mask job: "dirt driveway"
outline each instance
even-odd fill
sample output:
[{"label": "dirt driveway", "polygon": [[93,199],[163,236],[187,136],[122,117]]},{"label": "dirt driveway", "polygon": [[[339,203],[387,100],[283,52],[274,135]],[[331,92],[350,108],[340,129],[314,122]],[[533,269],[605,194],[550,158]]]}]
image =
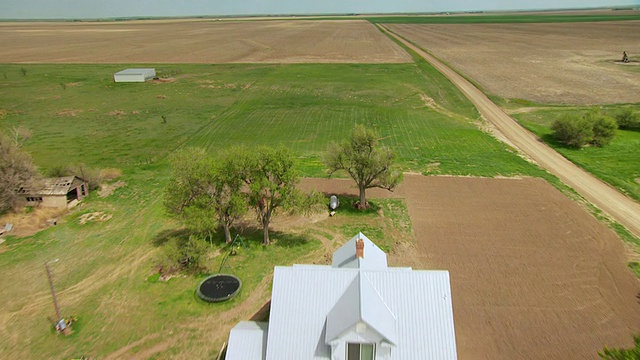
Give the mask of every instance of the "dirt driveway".
[{"label": "dirt driveway", "polygon": [[508,140],[510,144],[514,146],[536,162],[546,170],[555,175],[589,201],[597,206],[635,235],[640,237],[640,204],[631,199],[571,162],[546,145],[521,126],[472,84],[460,75],[427,53],[394,34],[389,32],[393,36],[415,51],[453,82],[470,100],[476,107],[484,118],[495,126]]},{"label": "dirt driveway", "polygon": [[[460,360],[543,359],[597,359],[597,352],[605,346],[628,347],[632,345],[631,334],[640,332],[640,283],[626,266],[624,245],[615,233],[600,223],[583,208],[569,199],[542,179],[501,179],[415,176],[410,174],[394,194],[376,188],[369,196],[401,197],[406,199],[416,241],[415,254],[407,254],[407,259],[389,259],[399,265],[412,266],[416,269],[445,269],[450,270],[458,353]],[[331,193],[358,193],[350,180],[305,179],[303,186]]]}]

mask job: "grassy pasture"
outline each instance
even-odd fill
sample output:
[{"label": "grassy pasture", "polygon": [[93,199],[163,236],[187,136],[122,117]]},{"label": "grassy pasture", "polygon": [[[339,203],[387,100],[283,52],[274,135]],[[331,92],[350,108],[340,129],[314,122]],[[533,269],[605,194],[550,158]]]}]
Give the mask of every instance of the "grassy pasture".
[{"label": "grassy pasture", "polygon": [[[588,107],[550,107],[540,106],[531,108],[531,111],[513,115],[521,124],[534,133],[568,159],[608,183],[619,189],[631,197],[640,201],[640,146],[640,132],[621,130],[616,130],[616,135],[612,143],[602,148],[594,147],[587,147],[580,149],[571,148],[557,142],[552,135],[551,124],[565,113],[571,114],[590,111]],[[601,111],[614,115],[617,111],[629,105],[604,106]],[[630,107],[639,110],[638,106],[634,105]]]},{"label": "grassy pasture", "polygon": [[[97,167],[117,167],[127,171],[155,163],[180,146],[204,146],[213,151],[235,144],[285,144],[299,154],[305,175],[322,175],[320,157],[329,141],[342,139],[356,122],[376,127],[383,139],[383,143],[396,149],[401,165],[407,170],[448,174],[489,176],[522,174],[539,175],[540,171],[508,151],[506,146],[478,130],[472,122],[477,119],[476,109],[437,72],[424,64],[395,65],[195,65],[157,66],[159,75],[172,75],[173,83],[117,84],[112,82],[111,75],[123,66],[97,65],[1,65],[0,74],[7,75],[0,88],[1,127],[5,129],[20,125],[31,130],[32,138],[25,146],[40,167],[46,168],[67,163],[83,163]],[[442,108],[436,109],[427,106],[429,97]],[[27,76],[22,75],[21,68],[27,69]]]},{"label": "grassy pasture", "polygon": [[[410,224],[405,205],[399,200],[373,200],[385,212],[382,220],[377,212],[347,213],[333,225],[322,225],[272,234],[276,244],[268,247],[259,246],[260,232],[250,227],[244,230],[250,246],[230,261],[234,272],[244,280],[242,295],[226,304],[210,305],[195,299],[194,290],[201,278],[177,277],[164,284],[151,277],[158,248],[170,234],[179,234],[179,225],[164,216],[161,194],[169,174],[165,157],[181,146],[205,146],[214,154],[218,149],[241,142],[247,145],[284,143],[297,153],[303,175],[322,175],[320,156],[329,141],[345,137],[355,122],[377,127],[383,143],[396,148],[401,166],[406,170],[434,173],[489,176],[522,174],[536,176],[545,173],[508,150],[506,146],[476,128],[476,111],[441,75],[423,63],[393,65],[156,65],[156,70],[168,81],[142,84],[115,84],[110,76],[124,66],[98,65],[0,65],[0,130],[7,131],[14,127],[28,128],[33,136],[23,145],[43,171],[58,165],[81,163],[97,168],[114,167],[122,169],[126,186],[104,199],[94,193],[57,225],[28,238],[9,237],[0,247],[0,337],[0,352],[19,358],[66,358],[83,355],[104,356],[138,340],[127,354],[157,346],[163,358],[201,358],[214,356],[228,334],[228,326],[251,315],[251,306],[268,299],[272,266],[316,261],[324,257],[324,246],[346,240],[361,230],[377,240],[410,237]],[[57,258],[61,261],[52,265],[64,315],[76,315],[80,319],[71,338],[55,337],[46,318],[53,313],[43,262]],[[105,222],[78,223],[82,214],[98,212],[113,216]],[[224,248],[214,242],[209,263],[212,271],[217,271]],[[393,244],[379,243],[386,250],[393,250]]]}]

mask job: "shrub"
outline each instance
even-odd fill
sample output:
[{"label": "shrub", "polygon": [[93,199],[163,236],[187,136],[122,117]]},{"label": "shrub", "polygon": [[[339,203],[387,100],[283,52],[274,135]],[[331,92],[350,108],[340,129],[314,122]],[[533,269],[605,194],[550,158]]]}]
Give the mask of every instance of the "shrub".
[{"label": "shrub", "polygon": [[617,126],[616,121],[612,118],[599,112],[597,109],[588,113],[580,115],[565,115],[553,123],[551,128],[554,132],[554,137],[560,142],[569,146],[578,148],[589,144],[600,147],[608,144],[613,140]]},{"label": "shrub", "polygon": [[583,116],[579,116],[565,115],[553,123],[551,128],[554,132],[554,137],[560,142],[569,146],[576,147],[581,147],[586,145],[592,140],[594,135],[591,121]]},{"label": "shrub", "polygon": [[615,131],[618,127],[615,120],[608,116],[599,114],[595,114],[591,116],[593,125],[593,138],[591,142],[593,145],[601,147],[609,144],[613,139],[615,135]]},{"label": "shrub", "polygon": [[186,238],[171,237],[163,247],[159,263],[160,268],[163,275],[171,274],[181,270],[185,270],[194,273],[202,272],[206,270],[205,262],[208,249],[206,242],[202,238],[192,235]]},{"label": "shrub", "polygon": [[640,115],[628,107],[615,115],[615,119],[619,128],[622,129],[627,130],[640,131]]}]

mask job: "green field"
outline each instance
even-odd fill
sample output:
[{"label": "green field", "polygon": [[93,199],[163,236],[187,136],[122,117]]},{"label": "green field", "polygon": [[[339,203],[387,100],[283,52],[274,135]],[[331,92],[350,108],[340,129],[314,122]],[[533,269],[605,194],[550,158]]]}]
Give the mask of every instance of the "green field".
[{"label": "green field", "polygon": [[[120,84],[112,83],[111,74],[124,66],[84,65],[62,65],[0,66],[0,74],[7,75],[0,90],[0,107],[4,114],[0,124],[5,130],[18,125],[30,129],[33,137],[24,146],[42,169],[81,162],[94,167],[116,167],[128,172],[143,166],[160,164],[167,154],[182,146],[205,146],[213,152],[235,144],[285,144],[298,154],[305,175],[322,175],[320,157],[329,141],[343,139],[355,123],[362,123],[377,129],[385,144],[395,149],[402,167],[407,170],[448,174],[489,176],[522,174],[539,175],[540,171],[509,151],[506,146],[480,131],[473,122],[479,117],[472,105],[439,74],[425,65],[404,64],[399,65],[186,65],[157,67],[160,75],[171,75],[175,81],[166,83]],[[430,109],[425,105],[424,96],[430,97],[443,108],[456,115]],[[21,74],[20,68],[28,68],[26,77]]]},{"label": "green field", "polygon": [[[162,192],[170,172],[165,157],[183,146],[206,146],[212,153],[234,144],[285,144],[297,154],[302,175],[323,176],[320,156],[330,141],[344,139],[354,124],[362,123],[378,129],[383,143],[395,149],[402,169],[426,173],[490,176],[509,175],[548,176],[543,171],[520,158],[497,140],[477,129],[477,111],[449,82],[425,63],[394,65],[155,65],[159,75],[168,79],[165,83],[115,84],[111,74],[127,66],[97,65],[0,65],[0,128],[6,132],[18,126],[31,130],[31,137],[23,146],[44,173],[55,167],[83,163],[89,168],[121,168],[126,185],[105,199],[94,193],[55,226],[27,238],[8,237],[0,247],[1,352],[15,358],[67,358],[83,355],[102,357],[138,340],[129,353],[158,346],[163,357],[192,358],[214,357],[228,334],[228,327],[251,316],[251,309],[268,299],[272,266],[322,261],[325,255],[323,244],[345,241],[362,229],[385,250],[392,250],[394,243],[386,240],[411,239],[407,210],[401,200],[372,200],[373,204],[385,211],[382,219],[375,210],[366,214],[348,213],[331,223],[272,233],[273,246],[260,247],[260,232],[251,226],[242,230],[250,245],[229,263],[244,282],[242,296],[225,304],[208,305],[195,298],[194,290],[201,277],[181,277],[158,283],[154,266],[161,245],[170,234],[179,234],[180,225],[165,216],[162,206]],[[54,315],[43,264],[58,257],[60,261],[52,265],[64,316],[76,315],[80,319],[71,338],[55,336],[46,317]],[[210,271],[217,272],[225,249],[216,241],[208,262]],[[105,222],[78,223],[81,215],[98,212],[113,216]]]},{"label": "green field", "polygon": [[[568,159],[617,188],[624,193],[636,200],[640,200],[640,132],[635,131],[617,130],[615,137],[611,144],[601,148],[597,147],[587,147],[580,149],[571,148],[557,142],[552,135],[551,124],[564,114],[568,113],[572,114],[590,111],[592,109],[585,107],[548,107],[540,106],[538,110],[534,107],[532,111],[512,116],[525,127],[541,138],[549,145]],[[617,105],[602,107],[602,111],[613,115],[623,107],[630,107],[640,111],[640,106]]]}]

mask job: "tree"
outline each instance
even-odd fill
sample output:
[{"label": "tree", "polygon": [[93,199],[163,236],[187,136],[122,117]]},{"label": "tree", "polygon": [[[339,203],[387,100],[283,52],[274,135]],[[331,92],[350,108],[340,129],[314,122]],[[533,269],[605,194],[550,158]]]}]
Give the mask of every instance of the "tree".
[{"label": "tree", "polygon": [[166,188],[164,204],[169,213],[181,219],[190,229],[205,233],[209,233],[220,226],[224,229],[226,243],[231,243],[230,229],[234,221],[246,212],[247,206],[245,196],[242,190],[243,180],[237,170],[234,160],[235,155],[231,153],[226,153],[219,159],[215,160],[206,154],[203,149],[193,148],[187,148],[179,151],[169,159],[173,170],[173,175]]},{"label": "tree", "polygon": [[345,170],[356,183],[359,190],[359,208],[364,209],[368,207],[366,200],[366,189],[376,187],[387,189],[391,191],[402,181],[403,175],[393,166],[394,156],[392,150],[385,146],[379,145],[376,132],[368,129],[362,125],[357,125],[352,131],[349,139],[340,143],[334,143],[330,144],[325,155],[324,161],[330,175],[340,170]]},{"label": "tree", "polygon": [[217,213],[218,220],[223,228],[225,236],[225,242],[229,245],[232,241],[230,229],[234,222],[247,212],[247,195],[241,191],[245,180],[241,177],[242,173],[240,166],[237,160],[237,154],[233,151],[226,151],[218,162],[214,172],[213,185],[213,193],[217,194],[217,198],[214,202],[214,207]]},{"label": "tree", "polygon": [[17,206],[19,197],[17,191],[22,186],[29,187],[37,177],[37,171],[30,156],[20,148],[19,142],[3,134],[0,134],[0,213],[3,213]]},{"label": "tree", "polygon": [[593,127],[590,121],[583,116],[575,116],[567,114],[554,122],[551,128],[554,132],[554,137],[563,144],[577,148],[582,147],[589,143],[593,137]]},{"label": "tree", "polygon": [[249,201],[256,211],[257,217],[263,228],[263,244],[267,246],[270,242],[269,233],[269,226],[272,216],[280,209],[288,210],[295,207],[299,193],[295,187],[299,180],[299,176],[295,170],[293,154],[286,147],[280,146],[276,148],[259,147],[253,153],[243,149],[242,163],[241,167],[244,172],[244,178],[249,190]]}]

